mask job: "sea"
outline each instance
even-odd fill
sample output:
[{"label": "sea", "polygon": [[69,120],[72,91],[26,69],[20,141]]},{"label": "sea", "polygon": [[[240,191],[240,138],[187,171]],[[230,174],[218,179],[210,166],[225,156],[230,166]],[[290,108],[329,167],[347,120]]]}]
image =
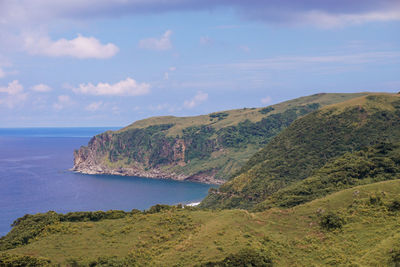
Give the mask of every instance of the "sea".
[{"label": "sea", "polygon": [[115,130],[119,128],[102,127],[88,128],[0,128],[0,236],[6,235],[11,229],[11,225],[14,220],[26,214],[33,214],[51,211],[65,213],[74,211],[119,210],[129,211],[133,209],[145,210],[156,204],[188,204],[198,202],[205,197],[211,185],[189,182],[184,182],[162,179],[152,179],[137,177],[102,175],[89,175],[81,174],[70,171],[73,166],[73,150],[87,144],[91,137],[107,130]]}]

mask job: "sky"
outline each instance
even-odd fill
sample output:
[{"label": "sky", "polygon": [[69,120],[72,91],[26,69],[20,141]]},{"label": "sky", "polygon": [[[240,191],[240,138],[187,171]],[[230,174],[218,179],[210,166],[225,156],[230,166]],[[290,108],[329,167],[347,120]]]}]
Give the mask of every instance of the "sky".
[{"label": "sky", "polygon": [[153,116],[190,116],[237,108],[266,106],[302,96],[325,92],[400,92],[400,0],[246,0],[10,0],[0,0],[0,127],[70,127],[93,126],[125,126],[137,120]]}]

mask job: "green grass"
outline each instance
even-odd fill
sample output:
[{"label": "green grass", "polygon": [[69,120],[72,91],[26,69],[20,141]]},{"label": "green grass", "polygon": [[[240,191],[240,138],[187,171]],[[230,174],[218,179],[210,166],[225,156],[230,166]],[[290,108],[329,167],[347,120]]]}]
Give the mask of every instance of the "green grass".
[{"label": "green grass", "polygon": [[[226,110],[220,112],[229,115],[222,120],[218,120],[218,117],[210,121],[210,116],[219,112],[215,112],[210,114],[190,117],[177,117],[171,116],[153,117],[135,122],[128,126],[116,132],[121,132],[135,128],[146,128],[153,125],[168,124],[175,124],[172,128],[168,130],[167,135],[173,137],[182,134],[182,130],[193,125],[212,125],[217,130],[229,126],[236,125],[240,122],[244,121],[247,119],[253,122],[257,122],[266,116],[260,112],[264,108],[242,108],[244,109]],[[317,103],[324,106],[341,102],[354,98],[369,94],[370,93],[351,93],[347,94],[343,93],[323,93],[302,97],[287,101],[275,105],[269,106],[275,109],[267,114],[269,115],[281,113],[292,107],[303,106],[308,104]]]},{"label": "green grass", "polygon": [[[399,250],[400,211],[390,211],[389,207],[393,201],[398,200],[400,192],[400,181],[387,181],[344,190],[314,201],[289,209],[272,209],[267,211],[254,213],[243,210],[228,210],[212,211],[174,208],[150,214],[142,213],[128,214],[122,219],[103,219],[99,221],[59,222],[44,227],[43,231],[26,245],[3,251],[9,255],[23,255],[46,258],[53,264],[66,265],[72,261],[85,266],[94,262],[129,262],[133,266],[192,266],[242,257],[262,252],[277,266],[318,266],[333,265],[356,266],[395,266],[392,261],[393,251]],[[336,214],[345,221],[341,229],[327,230],[320,226],[321,217],[328,213]]]}]

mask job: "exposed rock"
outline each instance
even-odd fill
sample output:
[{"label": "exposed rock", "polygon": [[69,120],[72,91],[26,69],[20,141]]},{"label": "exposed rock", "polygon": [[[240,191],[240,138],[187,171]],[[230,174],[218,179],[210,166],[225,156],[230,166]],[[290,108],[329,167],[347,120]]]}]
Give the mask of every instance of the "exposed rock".
[{"label": "exposed rock", "polygon": [[[215,179],[216,171],[208,172],[202,172],[192,175],[179,174],[163,170],[157,166],[151,167],[147,164],[149,160],[148,159],[143,162],[133,161],[129,165],[117,168],[108,166],[104,159],[107,157],[108,151],[105,151],[105,148],[109,148],[113,137],[111,132],[106,132],[106,133],[93,137],[90,141],[87,147],[83,146],[79,149],[74,151],[74,164],[73,171],[86,174],[102,174],[126,176],[137,176],[149,178],[166,179],[170,179],[182,181],[189,181],[210,184],[223,184],[224,180]],[[176,139],[171,149],[169,143],[164,143],[160,152],[160,157],[168,157],[171,151],[173,156],[172,161],[167,163],[174,164],[181,166],[185,166],[185,150],[186,148],[185,141],[181,139]],[[118,144],[122,149],[126,149],[126,146],[119,141]]]}]

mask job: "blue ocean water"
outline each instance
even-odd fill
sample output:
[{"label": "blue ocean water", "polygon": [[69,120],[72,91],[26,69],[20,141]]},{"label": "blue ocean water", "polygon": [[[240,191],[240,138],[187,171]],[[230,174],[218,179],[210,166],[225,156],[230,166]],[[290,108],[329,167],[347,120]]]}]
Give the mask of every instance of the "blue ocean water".
[{"label": "blue ocean water", "polygon": [[24,129],[0,129],[0,236],[4,235],[11,229],[10,225],[15,219],[24,215],[52,210],[63,213],[73,211],[87,211],[116,209],[129,211],[134,208],[142,210],[159,203],[168,204],[187,203],[200,201],[207,193],[210,186],[204,184],[157,179],[149,179],[137,177],[125,177],[105,175],[84,175],[69,171],[73,164],[73,150],[87,144],[91,136],[113,128],[26,128]]}]

